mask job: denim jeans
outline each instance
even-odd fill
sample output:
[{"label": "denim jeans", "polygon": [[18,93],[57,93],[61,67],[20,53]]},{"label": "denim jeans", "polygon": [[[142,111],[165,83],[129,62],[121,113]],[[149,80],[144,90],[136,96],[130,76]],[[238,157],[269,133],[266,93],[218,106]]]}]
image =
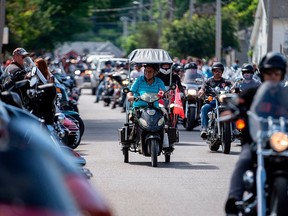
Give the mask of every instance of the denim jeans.
[{"label": "denim jeans", "polygon": [[104,90],[104,82],[102,82],[104,81],[100,82],[98,88],[97,87],[96,97],[96,101],[99,102],[101,95]]},{"label": "denim jeans", "polygon": [[204,104],[201,109],[200,118],[201,116],[201,125],[202,129],[205,128],[205,130],[208,126],[208,112],[211,111],[212,111],[212,106],[209,104]]}]

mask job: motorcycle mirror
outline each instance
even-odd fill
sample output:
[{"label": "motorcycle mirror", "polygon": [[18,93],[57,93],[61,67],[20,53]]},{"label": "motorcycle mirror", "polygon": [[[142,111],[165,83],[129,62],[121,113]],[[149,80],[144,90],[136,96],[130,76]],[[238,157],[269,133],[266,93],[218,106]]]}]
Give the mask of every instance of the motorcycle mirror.
[{"label": "motorcycle mirror", "polygon": [[124,87],[126,88],[123,88],[123,92],[127,94],[129,91],[130,93],[130,89],[128,87]]}]

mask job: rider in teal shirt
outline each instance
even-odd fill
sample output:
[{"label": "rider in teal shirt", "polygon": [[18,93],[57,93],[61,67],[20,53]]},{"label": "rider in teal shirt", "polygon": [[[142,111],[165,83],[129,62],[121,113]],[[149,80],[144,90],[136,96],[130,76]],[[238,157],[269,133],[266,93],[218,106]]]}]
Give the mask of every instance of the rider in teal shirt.
[{"label": "rider in teal shirt", "polygon": [[[131,92],[127,93],[127,97],[129,101],[133,101],[135,96],[140,96],[145,93],[155,93],[157,94],[160,90],[165,91],[165,86],[163,82],[160,78],[155,77],[160,67],[156,64],[145,64],[144,76],[140,76],[133,84],[131,88]],[[140,101],[135,101],[133,104],[133,108],[138,107],[143,107],[147,106],[147,103],[139,100]],[[156,105],[157,107],[158,105],[158,101]]]}]

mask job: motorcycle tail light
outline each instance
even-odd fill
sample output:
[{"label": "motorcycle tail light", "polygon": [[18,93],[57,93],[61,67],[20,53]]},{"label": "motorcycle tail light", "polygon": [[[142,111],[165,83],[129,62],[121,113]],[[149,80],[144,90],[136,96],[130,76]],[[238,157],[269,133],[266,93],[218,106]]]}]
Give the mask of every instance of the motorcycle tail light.
[{"label": "motorcycle tail light", "polygon": [[238,119],[236,122],[236,128],[240,130],[244,129],[246,126],[246,124],[244,120],[242,119]]},{"label": "motorcycle tail light", "polygon": [[272,135],[270,138],[270,145],[274,151],[275,150],[277,152],[281,152],[286,150],[288,147],[288,138],[287,134],[286,134],[282,132],[277,132],[273,134]]}]

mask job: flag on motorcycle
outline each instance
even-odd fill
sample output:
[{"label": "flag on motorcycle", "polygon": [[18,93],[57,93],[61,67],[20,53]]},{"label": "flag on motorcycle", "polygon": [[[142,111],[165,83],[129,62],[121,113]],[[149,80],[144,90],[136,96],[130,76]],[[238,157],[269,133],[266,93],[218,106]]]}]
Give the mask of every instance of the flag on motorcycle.
[{"label": "flag on motorcycle", "polygon": [[180,91],[179,90],[178,86],[176,86],[175,96],[174,105],[174,114],[178,114],[181,118],[184,118],[185,116],[183,106],[181,99]]}]

